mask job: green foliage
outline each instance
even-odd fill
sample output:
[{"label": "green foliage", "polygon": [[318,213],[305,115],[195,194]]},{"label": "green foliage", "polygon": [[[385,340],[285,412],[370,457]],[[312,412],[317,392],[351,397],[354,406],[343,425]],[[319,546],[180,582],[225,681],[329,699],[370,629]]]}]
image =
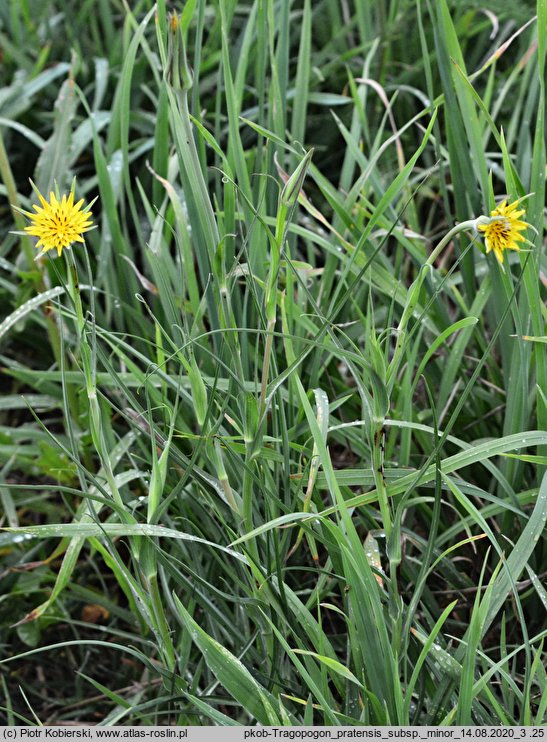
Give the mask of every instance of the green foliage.
[{"label": "green foliage", "polygon": [[[545,0],[515,4],[433,1],[189,0],[185,3],[11,0],[0,5],[0,222],[0,348],[2,396],[0,407],[0,668],[2,721],[179,724],[541,724],[545,722],[545,524],[547,517],[547,376],[545,292]],[[14,206],[29,210],[33,201],[29,177],[42,189],[68,189],[75,176],[77,197],[92,201],[96,229],[60,259],[34,261],[36,251]],[[529,245],[500,267],[471,229],[453,227],[490,213],[497,198],[526,196]]]}]

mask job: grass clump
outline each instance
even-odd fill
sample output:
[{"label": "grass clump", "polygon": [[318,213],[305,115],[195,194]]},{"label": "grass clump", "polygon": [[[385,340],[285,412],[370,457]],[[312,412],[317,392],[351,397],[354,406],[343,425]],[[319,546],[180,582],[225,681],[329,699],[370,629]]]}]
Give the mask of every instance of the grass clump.
[{"label": "grass clump", "polygon": [[[26,0],[0,9],[4,62],[0,77],[0,164],[3,235],[0,250],[2,405],[0,420],[2,598],[0,604],[2,712],[5,724],[84,722],[108,724],[543,724],[546,708],[544,657],[547,408],[545,333],[545,1],[483,9],[451,2],[264,2],[189,0],[184,4],[92,0],[62,5]],[[39,259],[23,213],[33,214],[29,177],[41,193],[96,201],[85,243]],[[497,206],[504,199],[526,214]],[[483,231],[496,247],[485,250]]]}]

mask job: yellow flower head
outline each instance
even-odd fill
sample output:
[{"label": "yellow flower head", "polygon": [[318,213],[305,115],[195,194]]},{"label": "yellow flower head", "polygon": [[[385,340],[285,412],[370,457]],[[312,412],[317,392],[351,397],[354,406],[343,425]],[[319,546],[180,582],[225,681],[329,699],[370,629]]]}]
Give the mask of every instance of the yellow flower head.
[{"label": "yellow flower head", "polygon": [[508,205],[505,199],[491,213],[492,218],[485,224],[478,224],[477,229],[484,233],[487,254],[492,250],[499,263],[503,266],[503,251],[509,249],[520,251],[519,243],[526,242],[526,239],[519,233],[528,228],[528,224],[518,218],[526,214],[524,209],[517,210],[520,200]]},{"label": "yellow flower head", "polygon": [[84,242],[82,234],[93,228],[90,209],[92,204],[82,209],[83,199],[74,204],[74,187],[68,196],[64,194],[61,199],[51,191],[49,202],[45,200],[39,191],[34,188],[42,206],[34,204],[33,207],[36,213],[22,212],[30,219],[31,225],[24,228],[26,233],[39,238],[36,247],[43,247],[38,257],[48,251],[56,248],[59,257],[64,247],[68,249],[73,242]]}]

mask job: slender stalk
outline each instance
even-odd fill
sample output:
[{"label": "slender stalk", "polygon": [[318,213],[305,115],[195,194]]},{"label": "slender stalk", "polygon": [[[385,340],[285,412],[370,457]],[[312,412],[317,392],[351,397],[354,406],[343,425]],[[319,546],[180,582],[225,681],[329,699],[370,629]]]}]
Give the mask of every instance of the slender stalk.
[{"label": "slender stalk", "polygon": [[[73,252],[69,249],[64,251],[66,258],[69,294],[73,303],[76,315],[76,321],[81,358],[86,384],[86,388],[89,405],[90,423],[90,430],[94,445],[99,455],[113,499],[125,514],[125,507],[120,493],[117,486],[102,428],[101,411],[98,399],[95,378],[95,371],[92,351],[87,338],[86,324],[80,291],[77,268]],[[134,522],[128,514],[126,520]]]},{"label": "slender stalk", "polygon": [[[15,225],[18,231],[23,232],[26,225],[24,218],[18,210],[19,206],[19,200],[16,186],[2,135],[0,129],[0,175],[6,188],[7,195]],[[42,264],[35,262],[35,253],[30,238],[24,234],[20,234],[20,240],[21,246],[24,253],[29,271],[35,274],[34,282],[37,293],[41,293],[47,289],[44,279]],[[57,365],[61,369],[61,343],[58,327],[54,316],[44,312],[48,337]],[[74,419],[77,421],[77,414]]]},{"label": "slender stalk", "polygon": [[449,242],[459,233],[468,229],[476,229],[479,223],[487,223],[492,220],[487,217],[480,217],[477,219],[464,221],[454,226],[437,245],[427,259],[425,265],[431,266],[435,261]]},{"label": "slender stalk", "polygon": [[[426,276],[436,260],[452,239],[459,233],[468,229],[476,229],[479,224],[486,223],[492,219],[488,217],[480,217],[477,219],[464,221],[454,226],[441,240],[433,250],[420,270],[418,276],[408,291],[408,299],[404,309],[397,329],[395,347],[392,358],[387,371],[387,383],[388,393],[392,390],[400,368],[404,354],[408,323],[413,315],[418,303],[420,292]],[[373,472],[386,538],[389,539],[392,530],[391,513],[383,472],[383,439],[382,428],[376,431],[372,455],[373,461]]]},{"label": "slender stalk", "polygon": [[176,664],[176,655],[170,635],[169,627],[166,619],[162,597],[158,584],[158,578],[157,573],[149,577],[149,585],[151,602],[154,614],[157,624],[156,630],[161,638],[159,645],[164,656],[165,663],[172,672]]},{"label": "slender stalk", "polygon": [[392,524],[391,513],[384,473],[384,446],[385,434],[382,426],[376,432],[374,436],[374,444],[372,452],[372,462],[374,479],[378,495],[380,509],[386,540],[389,540],[392,530]]},{"label": "slender stalk", "polygon": [[269,320],[266,330],[266,334],[261,381],[261,388],[259,402],[260,415],[262,415],[265,410],[266,396],[273,343],[273,332],[275,325],[275,317],[273,320]]},{"label": "slender stalk", "polygon": [[408,291],[408,300],[404,308],[396,333],[395,347],[387,375],[388,389],[392,389],[400,367],[404,350],[404,342],[406,338],[406,331],[408,323],[414,312],[419,299],[420,290],[427,274],[438,257],[449,242],[459,233],[468,229],[476,229],[477,225],[491,220],[487,217],[479,217],[478,219],[465,221],[458,224],[449,231],[437,245],[429,256],[420,270],[418,276]]}]

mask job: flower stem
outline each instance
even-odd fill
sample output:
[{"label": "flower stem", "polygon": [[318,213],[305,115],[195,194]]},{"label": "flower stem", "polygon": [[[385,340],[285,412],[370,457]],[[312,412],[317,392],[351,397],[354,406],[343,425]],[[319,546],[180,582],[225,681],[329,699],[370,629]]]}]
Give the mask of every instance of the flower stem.
[{"label": "flower stem", "polygon": [[[25,225],[25,220],[17,210],[19,206],[19,201],[17,189],[5,147],[2,135],[0,130],[0,176],[5,185],[8,199],[17,231],[23,232]],[[58,327],[54,316],[45,311],[46,329],[57,367],[61,368],[61,342]],[[36,265],[34,252],[30,238],[22,233],[20,237],[21,246],[30,272],[34,272]],[[35,272],[34,284],[37,292],[41,293],[48,289],[44,280],[43,269],[40,265],[41,272]]]},{"label": "flower stem", "polygon": [[477,220],[467,220],[456,225],[447,233],[434,249],[426,261],[425,265],[432,265],[449,242],[460,232],[470,229],[475,229]]},{"label": "flower stem", "polygon": [[[84,314],[79,284],[77,267],[72,250],[64,250],[67,260],[68,289],[75,309],[81,358],[86,384],[86,389],[89,405],[89,422],[92,439],[104,470],[112,498],[120,508],[120,512],[125,512],[125,507],[115,479],[101,422],[101,411],[96,389],[94,361],[93,353],[88,341],[86,327],[86,320]],[[129,522],[134,522],[128,514],[125,519]]]},{"label": "flower stem", "polygon": [[390,391],[396,379],[400,368],[404,351],[404,344],[407,326],[417,306],[421,289],[426,276],[430,271],[435,261],[449,242],[461,231],[476,228],[477,220],[467,220],[456,225],[448,232],[433,250],[420,270],[416,279],[409,289],[406,303],[397,330],[395,347],[387,374],[387,386]]}]

